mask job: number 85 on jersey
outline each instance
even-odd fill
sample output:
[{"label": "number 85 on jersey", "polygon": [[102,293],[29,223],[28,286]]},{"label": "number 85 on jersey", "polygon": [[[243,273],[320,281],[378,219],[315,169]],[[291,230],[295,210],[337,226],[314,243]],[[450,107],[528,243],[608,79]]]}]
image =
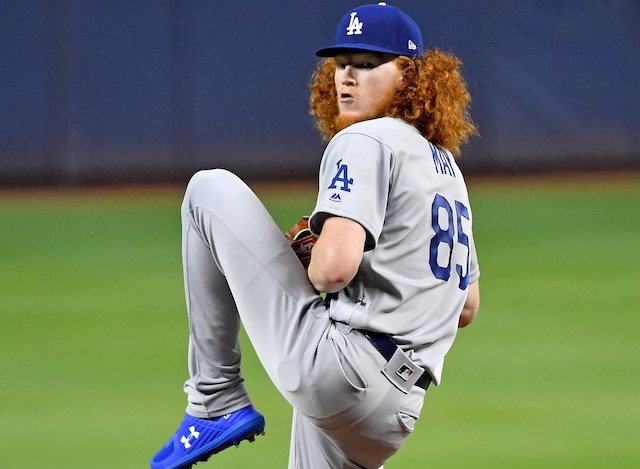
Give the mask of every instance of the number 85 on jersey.
[{"label": "number 85 on jersey", "polygon": [[[436,193],[431,208],[431,224],[434,234],[430,242],[429,259],[429,265],[435,277],[446,282],[450,279],[453,268],[453,254],[458,252],[461,247],[467,252],[463,264],[455,263],[455,270],[459,278],[458,288],[465,291],[469,282],[470,244],[469,238],[465,231],[465,226],[469,226],[470,220],[469,209],[463,203],[456,200],[453,205],[442,195]],[[456,259],[461,258],[457,254]]]}]

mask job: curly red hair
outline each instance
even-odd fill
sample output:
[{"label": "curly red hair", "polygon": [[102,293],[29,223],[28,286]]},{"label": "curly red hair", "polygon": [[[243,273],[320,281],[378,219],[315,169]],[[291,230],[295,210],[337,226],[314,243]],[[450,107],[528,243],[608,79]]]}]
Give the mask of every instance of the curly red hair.
[{"label": "curly red hair", "polygon": [[[383,115],[401,118],[416,127],[422,135],[433,143],[449,150],[455,155],[460,155],[460,145],[477,133],[477,128],[470,117],[469,108],[471,98],[460,72],[461,61],[454,56],[433,48],[420,58],[401,56],[394,59],[399,69],[404,71],[405,80],[408,84],[403,90],[397,93],[393,101],[386,109]],[[334,80],[335,64],[333,59],[329,58],[319,63],[312,77],[311,83],[310,112],[315,119],[317,127],[324,139],[329,140],[337,133],[336,118],[339,114]]]}]

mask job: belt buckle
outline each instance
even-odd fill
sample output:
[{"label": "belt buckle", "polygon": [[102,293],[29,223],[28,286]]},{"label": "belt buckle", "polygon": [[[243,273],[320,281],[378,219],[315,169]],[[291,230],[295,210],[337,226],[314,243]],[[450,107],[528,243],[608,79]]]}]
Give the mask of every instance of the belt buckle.
[{"label": "belt buckle", "polygon": [[396,351],[382,370],[382,372],[393,385],[406,394],[408,394],[421,376],[425,373],[425,370],[410,360],[404,352],[398,347]]}]

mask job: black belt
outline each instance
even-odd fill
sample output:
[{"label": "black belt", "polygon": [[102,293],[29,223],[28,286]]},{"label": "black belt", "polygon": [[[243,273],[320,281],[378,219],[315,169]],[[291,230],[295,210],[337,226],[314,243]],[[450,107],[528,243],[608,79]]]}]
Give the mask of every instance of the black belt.
[{"label": "black belt", "polygon": [[[399,347],[390,337],[384,334],[375,332],[365,331],[360,331],[375,347],[382,355],[386,360],[390,360]],[[425,371],[414,385],[426,390],[431,382],[430,374],[425,370]]]}]

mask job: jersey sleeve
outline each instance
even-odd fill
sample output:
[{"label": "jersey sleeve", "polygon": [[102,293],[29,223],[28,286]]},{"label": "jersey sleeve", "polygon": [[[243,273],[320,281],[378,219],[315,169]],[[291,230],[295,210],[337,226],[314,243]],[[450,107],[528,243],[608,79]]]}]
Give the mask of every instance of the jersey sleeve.
[{"label": "jersey sleeve", "polygon": [[324,221],[331,216],[338,216],[348,218],[358,222],[366,231],[365,250],[371,250],[376,246],[384,220],[389,192],[393,156],[390,148],[371,136],[359,133],[344,133],[337,136],[331,141],[324,154],[321,164],[319,178],[319,189],[316,206],[310,218],[310,229],[316,236],[320,234]]}]

